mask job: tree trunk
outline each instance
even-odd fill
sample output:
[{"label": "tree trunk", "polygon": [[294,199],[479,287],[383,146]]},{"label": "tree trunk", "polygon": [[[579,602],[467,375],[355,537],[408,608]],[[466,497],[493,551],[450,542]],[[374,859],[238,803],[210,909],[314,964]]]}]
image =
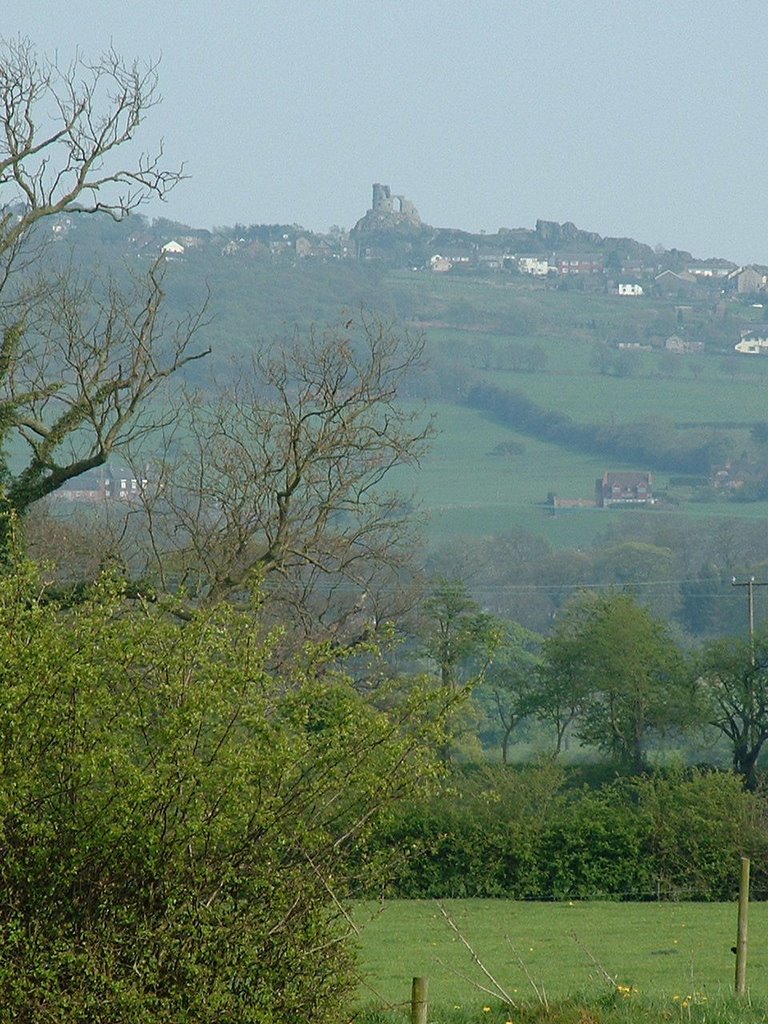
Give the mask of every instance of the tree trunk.
[{"label": "tree trunk", "polygon": [[742,743],[735,747],[733,759],[734,771],[742,776],[746,789],[753,793],[757,788],[758,781],[756,767],[761,750],[761,746],[750,747]]},{"label": "tree trunk", "polygon": [[508,766],[509,762],[509,750],[511,737],[513,729],[513,725],[505,728],[502,744],[502,758],[504,766]]}]

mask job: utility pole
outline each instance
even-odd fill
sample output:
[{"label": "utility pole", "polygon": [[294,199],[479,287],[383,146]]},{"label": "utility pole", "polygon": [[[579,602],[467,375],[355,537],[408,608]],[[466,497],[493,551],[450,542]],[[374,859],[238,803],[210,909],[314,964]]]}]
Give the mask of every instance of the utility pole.
[{"label": "utility pole", "polygon": [[755,625],[754,616],[754,587],[768,586],[768,581],[756,581],[753,575],[746,580],[738,582],[735,576],[732,579],[732,586],[742,586],[747,588],[748,600],[748,609],[749,629],[750,643],[752,654],[752,660],[753,666],[755,661],[754,646]]}]

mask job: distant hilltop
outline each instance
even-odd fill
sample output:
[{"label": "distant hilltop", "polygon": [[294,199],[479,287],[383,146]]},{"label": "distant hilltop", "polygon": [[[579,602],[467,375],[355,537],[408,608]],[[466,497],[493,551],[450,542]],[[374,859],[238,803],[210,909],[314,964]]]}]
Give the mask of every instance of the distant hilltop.
[{"label": "distant hilltop", "polygon": [[[602,237],[598,233],[581,230],[570,222],[562,223],[539,219],[533,230],[522,228],[500,228],[495,234],[467,232],[456,228],[434,228],[421,220],[414,204],[404,196],[392,194],[389,184],[373,183],[371,208],[357,222],[351,232],[361,257],[371,259],[393,255],[393,250],[423,252],[427,248],[449,259],[459,249],[464,256],[495,252],[500,256],[522,253],[526,256],[545,256],[554,252],[567,253],[615,254],[619,258],[645,262],[649,265],[657,263],[659,254],[650,246],[625,237]],[[681,265],[694,259],[688,251],[672,250],[665,253]]]},{"label": "distant hilltop", "polygon": [[618,295],[634,297],[651,293],[686,299],[707,293],[712,295],[730,293],[762,295],[768,293],[768,267],[755,265],[744,267],[723,259],[696,259],[689,251],[650,246],[627,237],[611,237],[580,229],[571,222],[562,223],[538,219],[534,229],[500,227],[496,233],[473,233],[454,228],[435,228],[422,221],[413,203],[403,195],[394,195],[387,184],[375,183],[372,187],[372,206],[349,233],[349,254],[360,259],[440,272],[489,273],[504,271],[590,290],[606,289]]},{"label": "distant hilltop", "polygon": [[[115,245],[142,257],[184,261],[214,254],[229,259],[295,263],[307,261],[329,262],[362,261],[440,273],[490,274],[505,273],[521,275],[531,284],[609,291],[629,298],[653,293],[685,300],[707,294],[712,297],[733,291],[761,296],[768,294],[768,267],[753,265],[742,268],[725,259],[697,259],[685,250],[656,248],[627,237],[611,237],[578,228],[571,222],[560,223],[539,218],[533,228],[500,228],[494,233],[475,233],[456,228],[434,227],[424,222],[411,198],[393,191],[387,183],[373,183],[370,207],[350,231],[335,225],[324,233],[307,230],[299,224],[238,224],[202,230],[159,217],[150,222],[140,213],[110,225],[62,214],[52,219],[51,230],[56,243],[90,239],[99,246]],[[0,211],[11,216],[18,215],[11,206]]]}]

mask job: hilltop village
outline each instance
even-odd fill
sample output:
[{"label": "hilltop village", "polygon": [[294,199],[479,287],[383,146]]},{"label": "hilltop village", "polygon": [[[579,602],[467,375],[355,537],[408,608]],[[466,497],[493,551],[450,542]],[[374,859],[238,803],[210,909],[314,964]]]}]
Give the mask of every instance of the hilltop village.
[{"label": "hilltop village", "polygon": [[[677,303],[684,315],[689,304],[707,303],[714,316],[723,315],[728,298],[753,299],[757,309],[768,291],[768,267],[756,265],[741,266],[723,258],[698,259],[685,250],[653,247],[627,237],[607,237],[564,223],[538,219],[534,228],[501,228],[495,233],[473,233],[455,228],[435,228],[422,221],[414,203],[404,195],[394,194],[388,184],[373,183],[371,206],[349,231],[334,225],[325,233],[309,231],[297,224],[263,224],[199,229],[160,217],[151,221],[133,214],[110,243],[139,256],[178,261],[203,257],[239,262],[284,264],[345,262],[443,275],[511,279],[532,289],[553,288],[619,296],[630,300],[651,297]],[[735,332],[726,348],[741,354],[768,354],[768,330],[748,328]],[[56,217],[51,229],[56,241],[64,242],[76,233],[79,239],[88,227],[75,217]],[[680,332],[662,340],[666,350],[686,355],[702,350],[705,343]],[[634,342],[629,347],[646,347]]]},{"label": "hilltop village", "polygon": [[649,299],[663,303],[674,313],[671,327],[645,339],[626,334],[611,341],[616,349],[663,350],[680,356],[706,351],[744,355],[768,354],[768,300],[768,266],[742,266],[721,258],[700,259],[683,250],[650,246],[627,237],[605,237],[567,223],[537,220],[534,228],[501,228],[495,233],[473,233],[454,228],[435,228],[423,222],[413,201],[378,182],[372,187],[371,206],[349,231],[335,225],[325,233],[309,231],[297,224],[263,224],[197,229],[162,217],[151,220],[134,213],[121,224],[102,225],[98,231],[80,218],[64,215],[54,217],[50,229],[63,254],[75,243],[108,260],[136,258],[188,263],[205,276],[217,264],[219,275],[235,278],[249,266],[281,268],[319,266],[352,268],[413,273],[512,284],[532,297],[541,290],[572,291],[595,295],[616,296],[631,303]]},{"label": "hilltop village", "polygon": [[[534,229],[501,227],[495,234],[469,232],[455,228],[435,228],[422,221],[413,202],[382,184],[373,184],[371,206],[350,231],[333,225],[326,234],[310,231],[297,224],[266,224],[198,229],[159,217],[150,223],[141,215],[132,216],[126,246],[178,259],[198,251],[214,252],[226,258],[288,260],[359,260],[440,273],[519,274],[543,282],[596,290],[609,290],[622,296],[639,297],[648,292],[675,297],[727,292],[743,293],[764,292],[768,286],[768,266],[741,266],[724,259],[698,259],[686,250],[655,248],[629,238],[604,237],[571,224],[537,219]],[[52,225],[53,234],[62,241],[77,226],[72,217],[62,216]]]}]

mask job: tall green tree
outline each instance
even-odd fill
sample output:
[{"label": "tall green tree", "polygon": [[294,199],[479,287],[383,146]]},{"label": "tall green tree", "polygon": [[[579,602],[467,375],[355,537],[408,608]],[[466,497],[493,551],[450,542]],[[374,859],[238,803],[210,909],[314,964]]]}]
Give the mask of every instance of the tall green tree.
[{"label": "tall green tree", "polygon": [[[502,641],[503,626],[494,616],[482,611],[478,603],[471,597],[463,581],[444,579],[437,582],[421,608],[419,617],[420,653],[428,658],[437,670],[442,690],[455,698],[462,694],[467,697],[483,679]],[[450,761],[459,756],[475,760],[481,754],[478,735],[482,713],[480,706],[471,700],[459,701],[448,723],[446,741],[442,753],[445,761]]]},{"label": "tall green tree", "polygon": [[447,689],[456,690],[470,679],[477,680],[500,644],[502,636],[502,625],[497,619],[482,610],[477,602],[470,596],[464,582],[445,579],[436,583],[431,593],[424,602],[421,617],[421,633],[424,653],[437,665],[442,685]]},{"label": "tall green tree", "polygon": [[515,732],[521,724],[539,708],[539,693],[538,678],[540,637],[517,623],[500,624],[498,644],[492,661],[486,671],[480,693],[487,691],[490,695],[494,712],[501,729],[501,744],[502,760],[505,765],[509,764],[512,740]]},{"label": "tall green tree", "polygon": [[555,739],[553,757],[557,758],[567,741],[567,737],[578,717],[585,703],[587,694],[586,681],[582,676],[580,667],[555,658],[551,661],[543,657],[537,667],[535,678],[535,687],[530,699],[530,711],[533,716],[551,730]]},{"label": "tall green tree", "polygon": [[543,645],[545,672],[560,685],[566,684],[578,709],[577,733],[582,742],[593,745],[630,770],[639,771],[645,766],[647,742],[651,736],[682,728],[690,721],[694,704],[692,687],[686,674],[683,656],[663,625],[631,596],[623,593],[597,594],[589,593],[574,600]]}]

